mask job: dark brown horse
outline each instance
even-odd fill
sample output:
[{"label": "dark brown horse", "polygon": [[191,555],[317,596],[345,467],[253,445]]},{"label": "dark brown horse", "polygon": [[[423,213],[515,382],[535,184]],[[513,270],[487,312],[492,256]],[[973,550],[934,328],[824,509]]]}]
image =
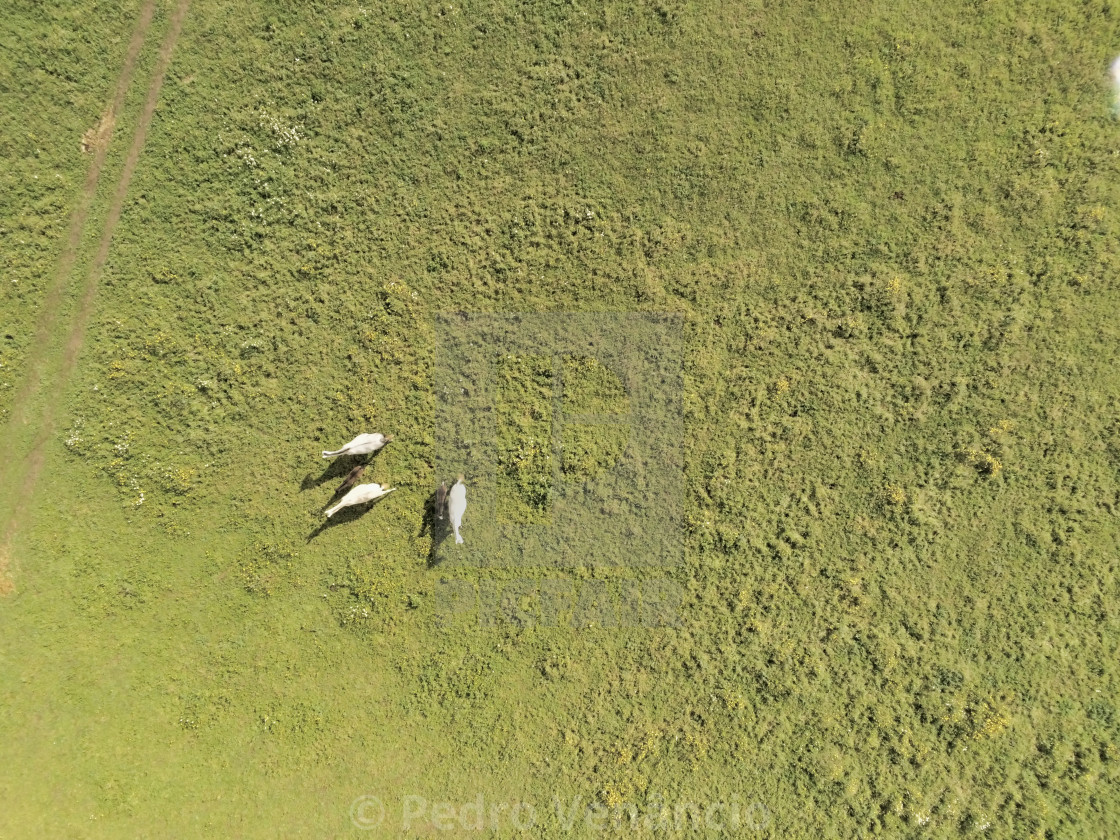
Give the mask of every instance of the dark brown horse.
[{"label": "dark brown horse", "polygon": [[436,491],[435,504],[435,511],[438,518],[442,521],[446,509],[447,495],[447,486],[445,480]]},{"label": "dark brown horse", "polygon": [[355,485],[366,468],[364,463],[353,468],[346,477],[341,485],[339,486],[334,495],[337,496]]}]

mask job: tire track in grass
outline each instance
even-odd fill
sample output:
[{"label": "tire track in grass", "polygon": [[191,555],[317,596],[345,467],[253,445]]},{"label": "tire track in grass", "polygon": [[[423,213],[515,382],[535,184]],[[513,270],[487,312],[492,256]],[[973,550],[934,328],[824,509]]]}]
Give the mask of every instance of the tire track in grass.
[{"label": "tire track in grass", "polygon": [[[21,386],[14,396],[11,408],[10,423],[13,429],[27,422],[27,403],[39,388],[53,327],[58,316],[64,290],[72,272],[90,209],[112,137],[117,117],[122,107],[144,40],[155,10],[155,0],[147,0],[134,29],[126,54],[125,62],[117,82],[114,94],[94,131],[95,139],[92,143],[93,158],[71,218],[67,237],[51,284],[43,301],[26,364],[27,373]],[[0,459],[0,484],[9,477],[6,473],[12,454],[9,450],[12,438],[10,434],[5,436],[5,448]]]},{"label": "tire track in grass", "polygon": [[[85,281],[79,309],[63,350],[60,369],[54,389],[48,396],[37,435],[27,459],[25,471],[16,493],[14,506],[4,529],[3,540],[0,544],[0,595],[13,592],[14,585],[11,575],[11,548],[22,519],[29,507],[38,478],[45,462],[46,444],[53,434],[57,412],[80,353],[102,271],[107,260],[113,234],[120,217],[129,186],[143,147],[175,45],[180,34],[190,0],[179,0],[171,19],[169,29],[160,50],[152,79],[140,118],[111,202],[97,250]],[[154,6],[154,0],[150,0],[140,21],[151,20],[150,6]],[[35,376],[27,387],[29,396],[35,391]],[[64,279],[56,283],[59,299],[64,284]],[[134,65],[136,59],[131,50],[137,39],[135,35],[129,54]],[[75,238],[72,223],[71,236],[80,242],[81,225]],[[49,315],[48,331],[56,316]],[[85,201],[85,214],[88,214],[89,201]],[[70,267],[75,258],[70,255]],[[13,424],[17,421],[13,410]],[[4,483],[10,480],[10,472]],[[44,340],[49,340],[49,331]]]},{"label": "tire track in grass", "polygon": [[[156,0],[146,0],[133,31],[113,95],[92,134],[96,137],[92,145],[93,157],[71,217],[66,239],[51,283],[43,300],[27,359],[24,379],[11,404],[7,431],[3,436],[0,452],[0,487],[11,488],[17,485],[17,462],[13,449],[20,427],[27,424],[29,403],[41,387],[52,334],[59,315],[64,291],[71,276],[118,116],[131,83],[140,52],[155,12]],[[9,573],[9,538],[0,543],[0,596],[10,591],[12,584]],[[14,522],[18,510],[11,513]],[[10,523],[4,534],[12,530]]]}]

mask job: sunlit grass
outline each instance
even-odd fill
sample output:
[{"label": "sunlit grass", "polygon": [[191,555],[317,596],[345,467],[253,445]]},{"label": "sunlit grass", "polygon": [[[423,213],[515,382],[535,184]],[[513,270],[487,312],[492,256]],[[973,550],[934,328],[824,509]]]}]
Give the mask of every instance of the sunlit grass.
[{"label": "sunlit grass", "polygon": [[[1120,32],[1102,9],[1060,3],[860,6],[653,3],[224,5],[195,0],[110,255],[78,372],[65,399],[39,489],[12,549],[15,594],[0,607],[1,715],[0,835],[174,835],[348,836],[354,796],[507,800],[600,802],[759,800],[772,818],[763,836],[1112,837],[1117,811],[1116,567],[1120,412],[1117,402],[1118,143],[1107,72]],[[433,460],[437,312],[670,311],[682,320],[685,562],[655,575],[630,567],[515,570],[433,561],[433,535],[421,516],[439,480]],[[16,6],[0,21],[0,152],[7,164],[0,176],[0,419],[6,422],[89,153],[138,6],[106,7]],[[502,359],[495,417],[499,514],[515,522],[546,522],[553,494],[610,470],[629,444],[630,383],[599,359],[573,355]],[[686,596],[681,627],[480,626],[474,611],[442,620],[439,583],[462,577],[482,599],[500,583],[621,581],[642,575],[672,581]],[[322,511],[340,480],[318,453],[365,430],[395,435],[365,474],[400,489],[367,512],[324,528]],[[131,94],[106,166],[113,184],[143,94]]]}]

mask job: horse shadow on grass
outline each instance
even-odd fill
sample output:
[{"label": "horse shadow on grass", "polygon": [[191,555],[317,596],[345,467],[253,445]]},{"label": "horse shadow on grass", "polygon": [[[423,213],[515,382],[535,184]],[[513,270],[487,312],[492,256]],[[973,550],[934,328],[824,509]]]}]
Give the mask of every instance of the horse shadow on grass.
[{"label": "horse shadow on grass", "polygon": [[436,514],[436,492],[432,492],[425,501],[419,537],[429,535],[431,539],[427,562],[427,567],[431,569],[438,565],[443,559],[440,555],[440,549],[443,543],[452,533],[449,517],[445,508],[442,518]]},{"label": "horse shadow on grass", "polygon": [[366,456],[353,456],[345,455],[334,458],[319,476],[315,477],[308,473],[301,482],[300,490],[305,491],[316,488],[329,481],[336,480],[341,481],[355,466],[362,465],[368,466],[372,461],[372,457]]},{"label": "horse shadow on grass", "polygon": [[[355,521],[363,516],[373,508],[384,496],[369,502],[344,508],[333,516],[328,518],[314,529],[308,536],[306,542],[311,542],[326,530]],[[323,508],[329,507],[334,498],[332,498]]]}]

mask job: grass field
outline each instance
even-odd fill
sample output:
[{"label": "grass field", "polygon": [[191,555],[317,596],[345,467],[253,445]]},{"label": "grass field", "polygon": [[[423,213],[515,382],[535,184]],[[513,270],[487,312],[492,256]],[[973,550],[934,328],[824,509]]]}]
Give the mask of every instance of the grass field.
[{"label": "grass field", "polygon": [[[787,2],[332,2],[125,0],[121,4],[11,1],[0,15],[0,525],[0,838],[478,836],[565,838],[612,836],[1111,838],[1120,837],[1120,282],[1120,130],[1108,67],[1120,48],[1120,6],[1110,0]],[[508,569],[471,554],[471,536],[492,524],[467,508],[464,545],[436,544],[424,514],[440,474],[440,313],[653,313],[676,317],[680,334],[683,561],[653,569],[619,551],[614,563]],[[629,443],[616,425],[553,429],[557,410],[623,414],[633,407],[619,380],[589,357],[526,354],[498,364],[494,492],[501,522],[547,523],[558,492],[607,475]],[[683,595],[677,623],[542,622],[542,585],[589,586],[665,586]],[[318,457],[364,430],[395,434],[365,475],[398,491],[324,529],[321,510],[347,467]],[[445,613],[447,588],[515,591],[517,620]],[[630,499],[603,498],[604,512],[625,511]]]}]

